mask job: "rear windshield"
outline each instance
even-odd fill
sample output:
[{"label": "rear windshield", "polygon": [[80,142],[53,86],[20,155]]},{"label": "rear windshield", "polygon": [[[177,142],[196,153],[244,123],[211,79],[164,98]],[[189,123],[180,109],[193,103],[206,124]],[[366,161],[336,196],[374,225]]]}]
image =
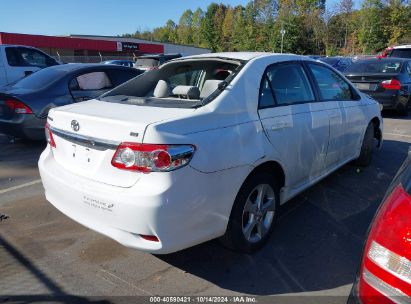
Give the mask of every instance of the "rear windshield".
[{"label": "rear windshield", "polygon": [[33,73],[18,81],[12,86],[16,88],[39,89],[44,88],[57,80],[65,73],[60,70],[52,68],[45,68]]},{"label": "rear windshield", "polygon": [[411,49],[393,49],[390,54],[389,56],[391,57],[402,58],[411,58]]},{"label": "rear windshield", "polygon": [[340,59],[338,58],[320,58],[319,60],[330,65],[333,65],[339,62]]},{"label": "rear windshield", "polygon": [[140,105],[146,106],[169,107],[188,108],[199,107],[209,102],[217,96],[234,77],[245,62],[235,61],[227,59],[197,59],[193,60],[180,60],[171,62],[161,66],[159,69],[146,72],[126,83],[114,89],[101,97],[100,100],[110,102]]},{"label": "rear windshield", "polygon": [[159,59],[151,58],[141,58],[136,60],[135,65],[137,67],[147,67],[158,66],[159,64]]},{"label": "rear windshield", "polygon": [[382,60],[367,60],[359,61],[355,62],[348,67],[345,73],[399,73],[402,65],[402,61],[398,60],[386,60],[380,59]]}]

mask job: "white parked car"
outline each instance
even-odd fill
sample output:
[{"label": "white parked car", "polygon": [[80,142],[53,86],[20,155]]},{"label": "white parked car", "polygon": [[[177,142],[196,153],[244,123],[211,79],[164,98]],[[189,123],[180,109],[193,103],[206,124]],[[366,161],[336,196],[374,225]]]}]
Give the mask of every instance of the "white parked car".
[{"label": "white parked car", "polygon": [[155,253],[170,253],[218,237],[227,247],[244,252],[251,252],[261,247],[272,232],[279,206],[351,160],[356,160],[359,165],[369,165],[373,144],[381,146],[383,122],[378,103],[352,86],[341,74],[327,65],[302,56],[264,53],[214,53],[182,58],[166,63],[158,69],[143,74],[110,91],[98,99],[52,109],[49,114],[46,131],[49,144],[40,157],[39,166],[47,200],[72,219],[129,247]]},{"label": "white parked car", "polygon": [[41,50],[32,47],[15,45],[0,44],[0,87],[16,81],[34,72],[46,67],[61,64]]}]

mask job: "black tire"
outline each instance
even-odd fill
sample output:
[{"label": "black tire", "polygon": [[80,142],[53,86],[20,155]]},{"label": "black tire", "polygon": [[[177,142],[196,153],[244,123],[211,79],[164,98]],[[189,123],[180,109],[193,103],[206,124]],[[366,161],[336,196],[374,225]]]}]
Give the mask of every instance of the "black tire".
[{"label": "black tire", "polygon": [[401,104],[401,108],[398,109],[399,114],[402,116],[407,117],[409,114],[410,109],[411,111],[411,98],[410,98],[405,106],[402,106]]},{"label": "black tire", "polygon": [[[272,175],[265,173],[256,173],[248,178],[242,186],[235,200],[230,216],[229,221],[225,235],[220,238],[220,242],[226,247],[235,251],[246,253],[251,253],[261,248],[268,239],[272,232],[276,223],[278,215],[279,197],[279,188],[275,181],[275,179]],[[256,210],[248,213],[245,209],[248,200],[253,201],[255,195],[258,195],[260,189],[262,189],[261,193],[265,193],[263,200],[260,200],[265,207],[256,207]],[[253,223],[249,223],[251,217],[254,217],[256,223],[251,230],[246,227],[251,227]],[[250,231],[250,239],[246,238],[244,230]],[[272,197],[272,204],[269,203]],[[264,214],[263,209],[267,209]],[[256,203],[251,206],[259,205]],[[256,202],[258,201],[258,197],[256,197]],[[272,192],[268,189],[271,188]]]},{"label": "black tire", "polygon": [[373,146],[374,144],[374,125],[371,121],[367,127],[364,137],[361,148],[360,156],[355,160],[355,165],[363,167],[367,167],[371,163]]},{"label": "black tire", "polygon": [[408,113],[410,101],[409,100],[405,106],[403,105],[402,104],[397,107],[397,111],[399,115],[404,116],[408,116]]}]

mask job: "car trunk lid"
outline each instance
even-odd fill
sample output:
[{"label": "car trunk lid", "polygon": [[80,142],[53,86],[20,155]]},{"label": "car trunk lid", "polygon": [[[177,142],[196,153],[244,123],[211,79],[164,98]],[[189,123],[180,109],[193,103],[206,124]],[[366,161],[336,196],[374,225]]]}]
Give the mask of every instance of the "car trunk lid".
[{"label": "car trunk lid", "polygon": [[346,75],[346,79],[347,77],[358,89],[362,91],[373,92],[381,90],[385,90],[379,85],[384,81],[394,79],[398,76],[398,73],[382,73],[374,74],[366,73],[362,73],[360,74],[350,74]]},{"label": "car trunk lid", "polygon": [[121,104],[93,100],[57,108],[50,111],[48,120],[56,145],[53,149],[53,154],[56,162],[67,170],[79,175],[99,182],[122,187],[130,187],[138,181],[140,173],[117,169],[110,164],[116,149],[121,142],[131,142],[142,143],[145,130],[148,125],[160,121],[185,115],[194,109],[177,109],[149,107]]}]

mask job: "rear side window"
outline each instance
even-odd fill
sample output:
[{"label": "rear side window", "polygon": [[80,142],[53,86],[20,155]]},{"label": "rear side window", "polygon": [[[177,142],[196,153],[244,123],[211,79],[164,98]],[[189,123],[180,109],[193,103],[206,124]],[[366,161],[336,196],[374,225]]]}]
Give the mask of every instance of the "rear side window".
[{"label": "rear side window", "polygon": [[340,76],[332,70],[326,67],[315,64],[308,64],[311,70],[318,85],[322,100],[351,100],[352,96],[351,89],[347,82]]},{"label": "rear side window", "polygon": [[7,47],[5,50],[6,51],[6,55],[7,61],[10,66],[18,66],[20,65],[18,57],[16,48]]},{"label": "rear side window", "polygon": [[88,73],[80,75],[73,79],[70,83],[70,90],[98,90],[110,88],[112,87],[111,81],[110,80],[105,72],[90,72],[92,73]]},{"label": "rear side window", "polygon": [[391,57],[404,58],[411,58],[411,49],[393,49],[390,54],[389,56]]},{"label": "rear side window", "polygon": [[263,78],[260,94],[259,107],[262,108],[277,105],[279,106],[314,101],[315,99],[314,95],[305,72],[301,65],[297,63],[286,64],[274,65],[268,68]]}]

